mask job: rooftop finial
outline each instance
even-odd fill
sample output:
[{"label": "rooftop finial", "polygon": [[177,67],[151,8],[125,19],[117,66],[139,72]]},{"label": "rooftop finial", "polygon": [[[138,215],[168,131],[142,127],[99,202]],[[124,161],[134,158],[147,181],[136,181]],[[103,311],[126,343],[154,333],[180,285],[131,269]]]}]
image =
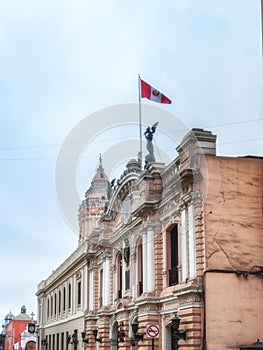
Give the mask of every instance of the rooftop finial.
[{"label": "rooftop finial", "polygon": [[100,162],[99,166],[102,167],[102,159],[101,154],[100,152],[99,158],[99,162]]},{"label": "rooftop finial", "polygon": [[21,314],[25,314],[26,313],[26,309],[25,305],[22,305],[21,310]]}]

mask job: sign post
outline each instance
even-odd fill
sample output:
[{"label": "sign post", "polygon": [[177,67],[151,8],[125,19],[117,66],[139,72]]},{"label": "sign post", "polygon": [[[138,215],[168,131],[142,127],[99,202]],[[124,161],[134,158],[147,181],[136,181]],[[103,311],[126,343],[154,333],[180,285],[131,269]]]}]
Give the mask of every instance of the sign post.
[{"label": "sign post", "polygon": [[147,338],[153,339],[152,340],[152,350],[154,350],[154,339],[158,339],[159,337],[160,330],[160,326],[157,324],[148,324],[146,327],[146,334]]}]

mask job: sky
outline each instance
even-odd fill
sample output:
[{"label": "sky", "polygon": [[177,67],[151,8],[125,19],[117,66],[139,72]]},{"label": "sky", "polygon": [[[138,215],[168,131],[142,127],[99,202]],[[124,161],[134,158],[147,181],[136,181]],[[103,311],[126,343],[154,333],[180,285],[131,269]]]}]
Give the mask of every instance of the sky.
[{"label": "sky", "polygon": [[[217,135],[217,154],[229,156],[255,155],[263,156],[263,94],[260,0],[192,0],[140,1],[102,0],[98,1],[82,0],[0,0],[0,152],[1,236],[0,255],[1,271],[0,294],[0,322],[10,310],[17,316],[20,312],[21,306],[25,304],[28,314],[37,311],[35,294],[39,283],[50,275],[77,247],[78,233],[69,225],[61,209],[61,199],[58,195],[58,183],[64,182],[63,176],[56,177],[61,151],[73,131],[81,129],[82,121],[88,119],[87,136],[74,165],[76,188],[81,202],[98,165],[99,153],[105,154],[111,147],[118,155],[119,169],[128,156],[121,154],[122,144],[127,139],[138,138],[138,130],[132,117],[126,111],[130,103],[138,104],[138,74],[146,81],[161,91],[174,102],[170,105],[162,105],[143,99],[142,104],[154,108],[160,108],[171,116],[171,128],[175,129],[180,121],[190,129],[195,127],[210,130]],[[161,112],[156,137],[165,152],[169,147],[170,159],[176,156],[176,143],[161,140],[162,121]],[[107,112],[115,112],[114,106],[124,106],[122,124]],[[110,170],[109,177],[117,176],[118,168]]]}]

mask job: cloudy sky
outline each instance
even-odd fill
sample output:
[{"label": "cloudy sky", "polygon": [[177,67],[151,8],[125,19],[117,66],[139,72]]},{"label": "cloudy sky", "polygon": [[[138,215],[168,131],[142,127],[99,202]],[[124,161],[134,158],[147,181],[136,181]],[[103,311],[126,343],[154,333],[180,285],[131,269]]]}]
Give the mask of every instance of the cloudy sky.
[{"label": "cloudy sky", "polygon": [[[140,1],[102,0],[98,1],[82,0],[0,0],[0,104],[1,126],[0,130],[1,192],[1,237],[0,254],[1,270],[0,295],[0,322],[11,309],[16,316],[20,311],[21,305],[26,304],[27,313],[36,312],[36,292],[38,283],[45,278],[76,248],[78,235],[70,227],[62,215],[57,198],[55,179],[56,165],[60,150],[68,136],[83,119],[103,109],[122,104],[138,103],[138,75],[166,94],[174,103],[158,106],[179,118],[188,128],[198,127],[208,129],[218,135],[217,152],[221,155],[263,155],[263,92],[260,12],[260,0],[192,0]],[[80,199],[88,187],[97,165],[99,153],[125,140],[129,134],[137,135],[134,126],[112,128],[93,141],[83,156],[75,173]],[[130,123],[129,114],[123,114],[123,123]],[[155,103],[143,99],[144,104],[151,105]]]}]

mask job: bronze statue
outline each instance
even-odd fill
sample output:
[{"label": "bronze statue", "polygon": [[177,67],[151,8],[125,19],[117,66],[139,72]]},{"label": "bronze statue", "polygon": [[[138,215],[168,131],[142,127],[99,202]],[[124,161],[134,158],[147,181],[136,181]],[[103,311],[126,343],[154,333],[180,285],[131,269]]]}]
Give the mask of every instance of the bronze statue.
[{"label": "bronze statue", "polygon": [[149,153],[146,155],[145,160],[145,168],[147,168],[149,164],[155,162],[154,152],[153,143],[152,144],[153,138],[153,134],[155,133],[157,126],[159,122],[157,122],[151,127],[147,126],[145,133],[144,131],[144,135],[147,141],[147,143],[146,147]]}]

